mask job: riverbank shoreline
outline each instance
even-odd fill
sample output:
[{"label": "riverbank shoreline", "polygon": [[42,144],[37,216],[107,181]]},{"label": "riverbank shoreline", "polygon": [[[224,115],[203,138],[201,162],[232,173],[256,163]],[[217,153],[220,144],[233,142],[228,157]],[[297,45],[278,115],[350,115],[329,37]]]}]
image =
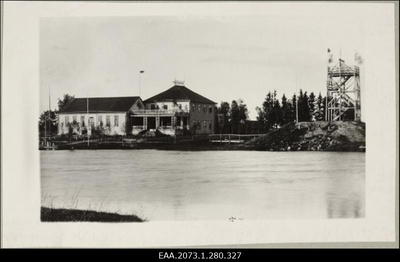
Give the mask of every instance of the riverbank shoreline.
[{"label": "riverbank shoreline", "polygon": [[356,147],[353,146],[344,148],[336,149],[323,150],[313,149],[304,149],[290,150],[282,148],[278,149],[253,146],[239,146],[235,145],[231,146],[227,145],[220,146],[216,145],[204,145],[200,146],[198,145],[194,146],[190,145],[176,145],[172,144],[164,145],[166,144],[158,145],[149,145],[145,144],[133,147],[113,145],[114,146],[92,146],[86,147],[66,146],[57,148],[39,149],[42,151],[58,151],[62,150],[64,151],[87,150],[91,151],[92,150],[149,150],[172,151],[259,151],[282,152],[302,152],[306,151],[315,152],[366,152],[366,147],[363,145]]},{"label": "riverbank shoreline", "polygon": [[[231,141],[231,136],[241,136],[236,134],[221,135],[220,140],[212,140],[207,136],[171,137],[155,137],[151,138],[141,137],[132,138],[126,137],[120,137],[116,138],[110,137],[98,139],[84,140],[75,140],[63,141],[57,140],[53,141],[51,146],[38,148],[41,150],[128,150],[153,149],[159,150],[196,151],[229,151],[233,150],[244,151],[313,151],[366,152],[365,131],[365,123],[359,122],[344,122],[340,121],[334,122],[318,121],[320,122],[309,122],[291,123],[265,134],[256,136],[240,143],[234,143],[234,140]],[[229,140],[225,137],[229,135]]]}]

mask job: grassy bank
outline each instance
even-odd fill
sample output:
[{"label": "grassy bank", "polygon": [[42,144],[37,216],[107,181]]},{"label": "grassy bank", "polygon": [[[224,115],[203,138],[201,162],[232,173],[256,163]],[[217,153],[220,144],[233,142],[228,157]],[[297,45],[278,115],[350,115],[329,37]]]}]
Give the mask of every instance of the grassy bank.
[{"label": "grassy bank", "polygon": [[145,222],[145,220],[135,215],[123,215],[116,213],[102,212],[98,211],[86,210],[68,209],[62,208],[51,208],[41,206],[41,221],[44,222]]}]

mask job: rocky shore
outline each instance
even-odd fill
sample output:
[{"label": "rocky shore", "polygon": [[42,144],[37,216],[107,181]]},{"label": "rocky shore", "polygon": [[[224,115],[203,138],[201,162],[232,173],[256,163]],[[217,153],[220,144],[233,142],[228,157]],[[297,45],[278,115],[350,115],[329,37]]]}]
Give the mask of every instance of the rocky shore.
[{"label": "rocky shore", "polygon": [[256,150],[283,151],[365,151],[365,123],[361,122],[346,122],[340,121],[334,122],[318,121],[316,122],[309,122],[291,123],[286,125],[281,128],[262,136],[247,142],[242,146],[252,148]]}]

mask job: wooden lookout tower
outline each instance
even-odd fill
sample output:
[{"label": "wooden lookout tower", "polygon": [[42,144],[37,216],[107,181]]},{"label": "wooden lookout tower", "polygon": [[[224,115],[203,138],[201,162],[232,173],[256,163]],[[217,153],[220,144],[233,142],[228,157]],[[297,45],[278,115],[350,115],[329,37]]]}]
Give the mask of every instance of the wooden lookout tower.
[{"label": "wooden lookout tower", "polygon": [[360,71],[359,67],[355,65],[351,67],[346,64],[340,57],[337,64],[333,66],[333,63],[328,63],[327,74],[326,121],[361,121],[361,109],[360,86]]}]

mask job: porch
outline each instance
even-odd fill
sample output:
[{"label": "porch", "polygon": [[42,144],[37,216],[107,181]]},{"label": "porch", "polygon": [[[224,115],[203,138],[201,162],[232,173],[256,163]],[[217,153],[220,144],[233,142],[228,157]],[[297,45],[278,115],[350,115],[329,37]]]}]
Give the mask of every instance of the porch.
[{"label": "porch", "polygon": [[132,134],[135,135],[139,134],[142,130],[154,131],[158,130],[164,134],[175,136],[178,133],[183,132],[184,129],[189,129],[189,114],[187,113],[178,112],[171,110],[139,110],[130,115],[131,119],[132,129]]}]

